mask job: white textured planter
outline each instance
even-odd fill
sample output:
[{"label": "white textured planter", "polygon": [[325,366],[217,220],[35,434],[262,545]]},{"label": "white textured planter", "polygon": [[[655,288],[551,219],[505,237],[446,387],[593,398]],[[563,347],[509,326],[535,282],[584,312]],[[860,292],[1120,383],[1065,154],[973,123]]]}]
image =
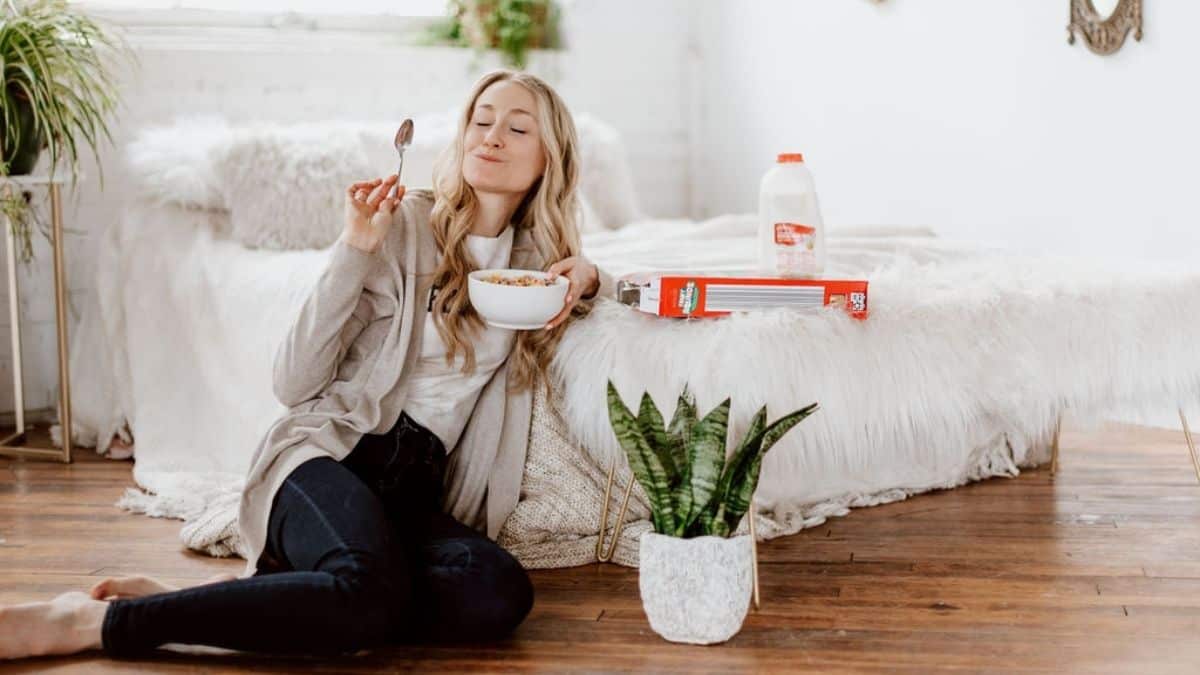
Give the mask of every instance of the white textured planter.
[{"label": "white textured planter", "polygon": [[724,642],[739,632],[747,612],[752,591],[752,550],[750,536],[744,535],[728,538],[709,536],[685,539],[648,532],[640,538],[639,587],[644,609],[653,630],[668,641],[699,644]]}]

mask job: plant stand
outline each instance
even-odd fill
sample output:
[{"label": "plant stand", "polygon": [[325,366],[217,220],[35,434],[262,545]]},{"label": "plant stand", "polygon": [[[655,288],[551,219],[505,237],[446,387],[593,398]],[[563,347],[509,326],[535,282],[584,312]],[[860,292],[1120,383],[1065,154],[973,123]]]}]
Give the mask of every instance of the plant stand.
[{"label": "plant stand", "polygon": [[0,439],[0,456],[10,456],[57,460],[66,463],[72,463],[71,417],[66,308],[66,285],[63,255],[63,235],[61,187],[66,178],[55,176],[0,176],[0,194],[12,195],[13,191],[48,185],[51,203],[53,235],[53,250],[59,389],[59,403],[61,412],[62,448],[46,448],[27,445],[24,405],[24,388],[19,297],[16,267],[15,240],[10,222],[5,218],[5,232],[7,244],[8,286],[11,344],[13,359],[13,386],[16,421],[16,432]]}]

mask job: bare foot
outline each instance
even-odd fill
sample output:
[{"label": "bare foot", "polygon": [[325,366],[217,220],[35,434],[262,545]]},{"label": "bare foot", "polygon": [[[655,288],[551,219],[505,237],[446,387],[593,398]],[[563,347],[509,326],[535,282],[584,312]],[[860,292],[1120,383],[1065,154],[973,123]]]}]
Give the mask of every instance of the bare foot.
[{"label": "bare foot", "polygon": [[[115,577],[100,581],[91,588],[89,593],[92,598],[99,600],[104,600],[134,598],[153,594],[173,591],[181,589],[148,576],[136,575],[135,576]],[[222,573],[205,580],[200,585],[233,580],[237,578],[235,575]]]},{"label": "bare foot", "polygon": [[58,596],[49,602],[36,602],[0,608],[0,659],[9,659],[56,654],[68,654],[102,647],[101,632],[107,604],[96,600],[81,592],[70,592]]},{"label": "bare foot", "polygon": [[134,443],[127,443],[121,438],[119,434],[114,434],[110,441],[108,453],[109,457],[114,460],[127,459],[134,455]]}]

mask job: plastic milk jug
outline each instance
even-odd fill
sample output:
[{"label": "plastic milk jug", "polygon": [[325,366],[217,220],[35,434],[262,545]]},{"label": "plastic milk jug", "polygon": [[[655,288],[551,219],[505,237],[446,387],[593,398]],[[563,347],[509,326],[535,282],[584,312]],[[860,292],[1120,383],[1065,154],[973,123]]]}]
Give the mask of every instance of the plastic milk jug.
[{"label": "plastic milk jug", "polygon": [[760,186],[759,219],[759,270],[766,275],[793,278],[819,278],[824,271],[826,255],[823,224],[813,178],[799,153],[778,154],[776,164],[763,176]]}]

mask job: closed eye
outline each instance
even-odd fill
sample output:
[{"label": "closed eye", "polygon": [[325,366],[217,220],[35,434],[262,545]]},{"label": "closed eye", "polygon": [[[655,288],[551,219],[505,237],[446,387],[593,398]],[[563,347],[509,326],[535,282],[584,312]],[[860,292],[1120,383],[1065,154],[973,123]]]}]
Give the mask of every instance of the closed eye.
[{"label": "closed eye", "polygon": [[[528,130],[523,130],[515,128],[509,128],[514,132],[520,134],[526,134]],[[476,122],[476,125],[482,127],[487,127],[491,125],[491,123]]]}]

